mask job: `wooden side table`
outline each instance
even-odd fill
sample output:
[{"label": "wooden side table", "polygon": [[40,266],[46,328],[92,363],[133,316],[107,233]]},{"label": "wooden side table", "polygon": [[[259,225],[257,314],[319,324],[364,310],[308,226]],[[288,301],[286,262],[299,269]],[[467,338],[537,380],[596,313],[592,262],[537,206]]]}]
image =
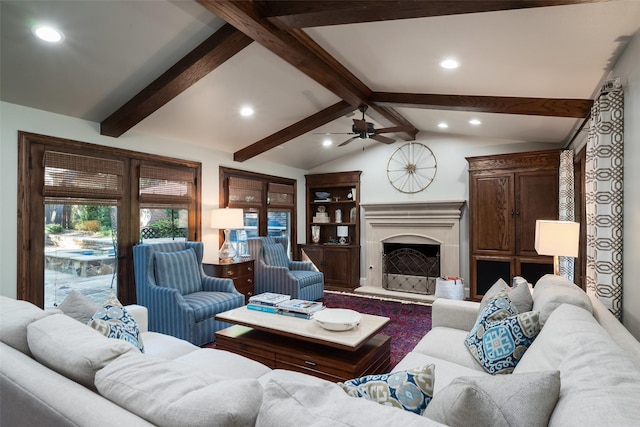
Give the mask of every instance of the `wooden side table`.
[{"label": "wooden side table", "polygon": [[245,303],[247,303],[250,296],[254,295],[254,259],[249,260],[243,260],[228,264],[221,264],[217,263],[207,264],[203,264],[203,268],[206,274],[210,276],[222,278],[228,278],[233,280],[235,288],[241,293],[245,295]]}]

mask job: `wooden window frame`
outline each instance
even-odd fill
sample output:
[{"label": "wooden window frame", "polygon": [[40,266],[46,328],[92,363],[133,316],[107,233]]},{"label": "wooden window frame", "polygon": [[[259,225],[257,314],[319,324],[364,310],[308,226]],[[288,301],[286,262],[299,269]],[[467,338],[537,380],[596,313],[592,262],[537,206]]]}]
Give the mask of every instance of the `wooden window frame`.
[{"label": "wooden window frame", "polygon": [[43,158],[35,159],[31,157],[34,152],[41,156],[47,150],[112,159],[118,159],[124,162],[123,193],[118,210],[118,298],[124,305],[136,302],[132,249],[140,240],[139,220],[140,201],[138,172],[141,165],[150,165],[171,168],[186,168],[194,170],[195,178],[194,198],[189,213],[189,240],[197,241],[201,239],[201,163],[67,139],[19,131],[18,136],[18,192],[17,293],[17,298],[29,301],[40,307],[44,307],[44,256],[40,256],[40,251],[44,251],[44,231],[43,222],[37,218],[43,218],[44,200],[43,190],[44,176],[44,168],[41,162]]},{"label": "wooden window frame", "polygon": [[[297,242],[297,205],[296,196],[297,180],[293,179],[258,173],[220,166],[219,171],[219,183],[220,187],[219,196],[219,207],[249,208],[254,207],[259,210],[260,214],[258,220],[258,235],[266,235],[268,227],[267,213],[270,207],[274,210],[282,210],[287,208],[274,203],[272,207],[268,202],[269,184],[274,184],[272,188],[276,187],[280,185],[293,186],[292,202],[291,207],[291,233],[290,238],[292,259],[298,253]],[[235,204],[229,200],[229,178],[237,178],[260,181],[262,189],[262,195],[260,203],[249,203]],[[224,241],[224,236],[221,230],[219,236],[220,241]]]}]

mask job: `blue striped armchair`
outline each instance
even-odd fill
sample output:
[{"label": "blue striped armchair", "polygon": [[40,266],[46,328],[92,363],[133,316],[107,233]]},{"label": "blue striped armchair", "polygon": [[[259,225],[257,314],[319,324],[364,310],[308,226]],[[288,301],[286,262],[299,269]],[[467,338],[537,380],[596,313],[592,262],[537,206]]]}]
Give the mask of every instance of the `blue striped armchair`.
[{"label": "blue striped armchair", "polygon": [[255,293],[273,292],[290,295],[293,299],[316,300],[322,298],[324,294],[324,277],[311,262],[293,261],[289,260],[287,253],[287,237],[260,237],[248,239],[248,249],[255,262]]},{"label": "blue striped armchair", "polygon": [[205,275],[202,266],[203,242],[169,242],[153,244],[141,244],[134,246],[133,251],[137,304],[147,307],[149,319],[149,330],[181,338],[199,346],[215,340],[215,331],[231,325],[215,320],[216,314],[244,305],[244,296],[236,290],[231,279],[216,278]]}]

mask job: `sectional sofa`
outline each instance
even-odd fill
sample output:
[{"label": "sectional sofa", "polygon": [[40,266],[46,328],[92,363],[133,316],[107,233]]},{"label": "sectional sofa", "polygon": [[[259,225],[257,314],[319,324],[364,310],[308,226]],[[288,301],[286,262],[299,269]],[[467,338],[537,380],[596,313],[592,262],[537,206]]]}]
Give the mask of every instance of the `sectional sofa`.
[{"label": "sectional sofa", "polygon": [[[423,416],[369,400],[386,394],[379,386],[368,389],[368,398],[355,398],[344,392],[349,388],[293,371],[275,370],[241,356],[218,350],[200,348],[180,339],[147,331],[146,308],[132,305],[125,308],[137,323],[144,353],[126,341],[106,337],[94,329],[57,310],[44,311],[29,303],[0,296],[0,426],[111,426],[115,425],[218,426],[385,426],[491,425],[628,426],[640,424],[640,345],[598,301],[587,296],[578,287],[555,276],[545,276],[533,289],[532,308],[540,313],[542,328],[511,374],[489,375],[463,344],[479,315],[480,303],[438,299],[433,306],[433,328],[392,371],[407,373],[428,367],[432,375],[420,377],[434,395]],[[378,378],[397,382],[408,376],[397,374]]]}]

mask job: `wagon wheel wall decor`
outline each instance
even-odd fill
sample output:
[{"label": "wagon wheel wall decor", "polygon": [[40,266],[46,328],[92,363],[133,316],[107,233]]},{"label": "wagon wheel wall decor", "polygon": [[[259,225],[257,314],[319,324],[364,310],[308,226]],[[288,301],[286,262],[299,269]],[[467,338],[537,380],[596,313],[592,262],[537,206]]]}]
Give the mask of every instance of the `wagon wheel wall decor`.
[{"label": "wagon wheel wall decor", "polygon": [[403,193],[412,194],[425,190],[432,183],[437,171],[437,164],[436,159],[433,153],[428,147],[423,144],[414,142],[410,142],[396,149],[389,159],[387,166],[387,176],[390,183],[394,188]]}]

